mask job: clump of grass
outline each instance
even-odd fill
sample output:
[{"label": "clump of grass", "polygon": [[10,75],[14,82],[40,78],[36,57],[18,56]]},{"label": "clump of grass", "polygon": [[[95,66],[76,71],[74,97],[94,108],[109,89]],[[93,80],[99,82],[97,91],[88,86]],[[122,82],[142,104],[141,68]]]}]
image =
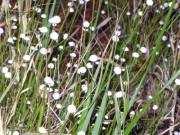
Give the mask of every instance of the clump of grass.
[{"label": "clump of grass", "polygon": [[85,1],[82,0],[69,2],[65,1],[49,1],[19,1],[11,7],[6,6],[8,3],[3,2],[0,15],[0,41],[1,54],[0,61],[1,68],[0,103],[0,132],[6,134],[76,134],[80,135],[89,134],[115,134],[113,135],[122,134],[126,135],[133,134],[177,134],[179,131],[178,127],[179,123],[179,87],[180,83],[179,79],[180,71],[178,70],[179,62],[179,16],[177,8],[178,4],[175,0],[165,3],[161,1],[156,1],[148,0],[144,3],[133,0],[132,2],[124,1]]}]

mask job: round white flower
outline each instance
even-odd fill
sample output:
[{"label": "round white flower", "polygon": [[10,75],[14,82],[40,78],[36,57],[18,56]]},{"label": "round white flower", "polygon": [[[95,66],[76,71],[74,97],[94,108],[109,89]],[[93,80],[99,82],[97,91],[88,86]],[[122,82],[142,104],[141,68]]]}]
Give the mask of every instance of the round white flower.
[{"label": "round white flower", "polygon": [[115,67],[114,70],[115,74],[119,75],[120,73],[121,75],[121,68],[119,67]]},{"label": "round white flower", "polygon": [[12,44],[14,44],[14,42],[13,38],[9,37],[7,41]]},{"label": "round white flower", "polygon": [[17,40],[17,38],[16,37],[12,37],[13,40]]},{"label": "round white flower", "polygon": [[79,135],[85,135],[85,132],[84,131],[80,131],[76,134]]},{"label": "round white flower", "polygon": [[86,67],[90,69],[94,67],[93,66],[92,64],[88,62],[86,65]]},{"label": "round white flower", "polygon": [[71,53],[70,55],[73,59],[74,57],[75,59],[76,55],[75,53]]},{"label": "round white flower", "polygon": [[143,15],[143,12],[142,11],[138,11],[138,15],[141,16]]},{"label": "round white flower", "polygon": [[30,105],[31,103],[31,101],[27,101],[27,104]]},{"label": "round white flower", "polygon": [[84,67],[80,67],[77,72],[79,73],[77,74],[81,74],[82,72],[82,74],[86,72],[86,68]]},{"label": "round white flower", "polygon": [[64,35],[63,33],[63,38],[64,40],[68,38],[68,34],[66,32]]},{"label": "round white flower", "polygon": [[167,39],[167,36],[163,36],[162,39],[164,41],[168,40]]},{"label": "round white flower", "polygon": [[135,58],[138,58],[139,56],[140,55],[136,52],[135,52],[131,55]]},{"label": "round white flower", "polygon": [[54,99],[56,100],[60,98],[60,94],[58,93],[54,93],[53,96]]},{"label": "round white flower", "polygon": [[27,62],[30,61],[30,56],[28,55],[24,55],[23,58],[23,60]]},{"label": "round white flower", "polygon": [[158,108],[158,106],[157,105],[153,105],[153,110],[157,110]]},{"label": "round white flower", "polygon": [[105,14],[105,10],[101,10],[101,14],[104,15]]},{"label": "round white flower", "polygon": [[83,84],[81,87],[82,91],[86,93],[88,89],[87,85]]},{"label": "round white flower", "polygon": [[84,21],[83,23],[83,27],[84,27],[88,28],[90,25],[91,24],[87,21]]},{"label": "round white flower", "polygon": [[[11,27],[13,28],[11,29],[17,29],[17,26],[15,25]],[[0,34],[1,34],[1,33],[0,32]]]},{"label": "round white flower", "polygon": [[60,49],[58,50],[62,50],[63,48],[63,46],[61,44],[58,48]]},{"label": "round white flower", "polygon": [[135,116],[135,111],[131,111],[130,114],[130,116]]},{"label": "round white flower", "polygon": [[117,92],[116,91],[115,96],[118,98],[120,98],[124,96],[125,94],[125,92],[121,91]]},{"label": "round white flower", "polygon": [[46,48],[41,48],[40,51],[41,54],[46,55],[47,53],[48,52]]},{"label": "round white flower", "polygon": [[56,104],[56,108],[59,109],[63,108],[62,107],[62,105],[60,104]]},{"label": "round white flower", "polygon": [[54,24],[55,23],[56,24],[61,22],[61,18],[59,16],[56,16],[52,17],[50,20],[49,18],[49,22]]},{"label": "round white flower", "polygon": [[130,48],[126,47],[124,49],[125,52],[129,51],[129,49]]},{"label": "round white flower", "polygon": [[49,69],[53,69],[54,68],[54,64],[53,63],[49,63],[48,66]]},{"label": "round white flower", "polygon": [[39,30],[41,33],[45,33],[49,31],[48,30],[47,27],[43,26],[44,27],[40,27]]},{"label": "round white flower", "polygon": [[117,53],[114,57],[117,61],[120,57]]},{"label": "round white flower", "polygon": [[5,78],[11,78],[12,76],[11,72],[6,72],[5,74]]},{"label": "round white flower", "polygon": [[70,7],[69,12],[72,13],[74,12],[74,8],[72,7]]},{"label": "round white flower", "polygon": [[120,36],[121,32],[122,31],[116,30],[115,33],[116,36]]},{"label": "round white flower", "polygon": [[76,108],[75,105],[71,104],[72,105],[68,105],[67,109],[69,113],[75,113],[76,112]]},{"label": "round white flower", "polygon": [[147,97],[150,99],[154,98],[150,95],[150,96]]},{"label": "round white flower", "polygon": [[4,31],[1,27],[0,30],[0,35],[4,33]]},{"label": "round white flower", "polygon": [[108,95],[109,97],[112,96],[112,92],[110,91],[108,91]]},{"label": "round white flower", "polygon": [[7,73],[8,72],[8,68],[6,67],[2,67],[2,73]]},{"label": "round white flower", "polygon": [[41,18],[46,18],[46,14],[41,14]]},{"label": "round white flower", "polygon": [[127,60],[124,58],[119,59],[122,61],[120,62],[125,62]]},{"label": "round white flower", "polygon": [[146,53],[147,49],[145,47],[141,47],[140,50],[142,53]]},{"label": "round white flower", "polygon": [[69,68],[73,66],[72,65],[71,63],[67,63],[67,65],[65,65]]},{"label": "round white flower", "polygon": [[24,33],[21,33],[20,36],[20,38],[24,39],[26,36]]},{"label": "round white flower", "polygon": [[75,42],[71,41],[67,43],[69,44],[67,45],[71,46],[75,46]]},{"label": "round white flower", "polygon": [[12,64],[13,62],[13,60],[8,60],[8,64]]},{"label": "round white flower", "polygon": [[105,115],[105,119],[109,119],[108,115]]},{"label": "round white flower", "polygon": [[53,83],[53,81],[51,77],[45,77],[44,80],[45,83],[48,84],[48,85]]},{"label": "round white flower", "polygon": [[91,55],[89,58],[89,61],[94,62],[96,62],[98,59],[99,58],[95,55]]},{"label": "round white flower", "polygon": [[117,35],[113,35],[112,38],[113,42],[118,42],[119,41],[119,37]]},{"label": "round white flower", "polygon": [[175,83],[176,85],[180,85],[180,79],[175,79]]},{"label": "round white flower", "polygon": [[154,2],[152,1],[154,0],[146,0],[146,4],[149,6],[152,6]]},{"label": "round white flower", "polygon": [[126,15],[129,16],[132,14],[130,12],[126,12]]},{"label": "round white flower", "polygon": [[46,129],[43,127],[39,127],[39,131],[38,129],[39,133],[43,134],[48,133]]},{"label": "round white flower", "polygon": [[53,31],[52,33],[51,31],[50,38],[53,40],[57,40],[59,36],[57,32]]},{"label": "round white flower", "polygon": [[19,135],[19,132],[18,131],[14,131],[12,135]]}]

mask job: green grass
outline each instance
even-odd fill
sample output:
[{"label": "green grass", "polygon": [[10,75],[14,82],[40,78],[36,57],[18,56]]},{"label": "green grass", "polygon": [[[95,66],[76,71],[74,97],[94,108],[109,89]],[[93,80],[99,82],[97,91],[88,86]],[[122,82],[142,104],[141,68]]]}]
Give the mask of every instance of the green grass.
[{"label": "green grass", "polygon": [[[0,99],[0,130],[6,134],[9,131],[13,132],[17,131],[21,134],[29,133],[38,134],[40,127],[44,127],[47,133],[52,135],[61,134],[79,134],[83,132],[87,135],[99,135],[103,134],[112,135],[124,134],[122,135],[149,134],[174,134],[175,131],[180,132],[179,125],[179,98],[180,100],[179,86],[175,84],[180,75],[179,64],[179,16],[178,9],[173,9],[177,4],[175,0],[172,1],[171,7],[163,9],[164,1],[154,1],[153,6],[147,6],[145,2],[135,0],[131,1],[117,1],[109,0],[107,5],[105,0],[98,1],[94,0],[80,5],[78,1],[73,3],[74,13],[69,12],[68,2],[64,0],[58,1],[22,1],[18,0],[15,4],[13,8],[6,8],[2,3],[0,14],[0,27],[5,31],[0,36]],[[61,22],[54,26],[49,23],[49,19],[56,15],[61,18]],[[59,35],[58,40],[52,40],[50,35],[53,30]],[[46,26],[49,31],[45,33],[40,33],[39,27]],[[83,23],[86,19],[91,24],[88,28],[83,27]],[[69,105],[75,105],[74,113],[69,112]],[[89,59],[94,54],[98,57],[93,63]],[[50,49],[44,56],[42,53],[42,48]],[[114,71],[115,67],[120,67],[121,72],[117,73]],[[113,37],[118,29],[122,33],[116,37]],[[95,28],[104,24],[100,29],[91,30],[90,26]],[[142,53],[139,49],[146,46],[146,52]],[[24,33],[29,40],[22,39],[21,34]],[[51,83],[45,82],[45,77],[50,77]],[[17,37],[11,44],[8,40],[13,37]],[[29,55],[30,59],[26,61],[22,56]],[[68,42],[74,42],[76,46],[69,46]],[[134,52],[138,53],[140,57],[133,57]],[[62,35],[68,33],[68,38],[64,39]],[[71,52],[77,54],[74,58],[70,56]],[[153,111],[153,105],[157,105],[158,109]],[[139,10],[143,12],[142,16],[137,15]],[[80,71],[80,67],[85,67],[86,71]],[[41,14],[46,14],[46,18],[42,19]],[[11,29],[14,25],[18,26],[17,29]],[[163,36],[167,36],[167,40],[162,40]],[[51,62],[54,66],[52,69],[49,67]],[[159,25],[160,20],[164,22],[163,25]],[[13,17],[17,18],[17,22],[13,21]],[[88,69],[87,63],[93,67]],[[4,71],[6,66],[9,72]],[[136,115],[129,114],[134,111]],[[129,51],[125,51],[125,47],[129,49]],[[40,13],[35,10],[41,9]],[[132,14],[126,15],[127,11]],[[121,95],[117,92],[126,93]],[[117,43],[114,38],[118,38]],[[59,49],[60,45],[64,49]],[[119,59],[114,57],[119,55]],[[10,59],[14,63],[9,63]],[[100,13],[104,10],[105,14]],[[11,77],[6,76],[10,73]],[[151,100],[148,96],[152,96]],[[166,46],[170,44],[169,48]]]}]

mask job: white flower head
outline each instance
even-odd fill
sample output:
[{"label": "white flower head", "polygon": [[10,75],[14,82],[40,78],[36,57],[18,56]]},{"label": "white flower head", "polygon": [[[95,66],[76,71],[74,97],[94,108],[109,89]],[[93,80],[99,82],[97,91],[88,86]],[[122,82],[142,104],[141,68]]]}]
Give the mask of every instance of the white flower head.
[{"label": "white flower head", "polygon": [[167,36],[163,36],[162,39],[164,41],[168,40],[167,39]]},{"label": "white flower head", "polygon": [[48,133],[46,129],[43,127],[39,127],[38,131],[40,132],[38,133],[44,134]]},{"label": "white flower head", "polygon": [[68,38],[68,34],[66,32],[64,35],[63,33],[63,38],[64,40]]},{"label": "white flower head", "polygon": [[1,27],[0,30],[0,35],[4,33],[4,31]]},{"label": "white flower head", "polygon": [[115,96],[118,98],[120,98],[124,96],[125,94],[125,92],[121,91],[117,92],[116,91]]},{"label": "white flower head", "polygon": [[54,64],[53,63],[49,63],[48,66],[49,69],[53,69],[54,68]]},{"label": "white flower head", "polygon": [[52,85],[50,84],[54,83],[51,77],[45,77],[44,80],[45,83],[49,85]]},{"label": "white flower head", "polygon": [[23,58],[24,61],[29,62],[30,60],[30,56],[28,55],[24,55]]},{"label": "white flower head", "polygon": [[138,15],[141,16],[143,15],[143,12],[142,11],[138,11]]},{"label": "white flower head", "polygon": [[69,44],[68,45],[72,47],[73,46],[75,46],[75,42],[71,41],[67,43]]},{"label": "white flower head", "polygon": [[158,106],[157,105],[153,105],[153,110],[157,110],[158,108]]},{"label": "white flower head", "polygon": [[12,135],[19,135],[21,134],[17,131],[14,131]]},{"label": "white flower head", "polygon": [[12,77],[12,73],[10,72],[6,72],[5,74],[5,78],[11,78]]},{"label": "white flower head", "polygon": [[77,74],[82,74],[86,72],[86,68],[84,67],[80,67],[77,72],[79,73]]},{"label": "white flower head", "polygon": [[121,35],[121,31],[119,30],[117,30],[113,33],[117,36],[120,36]]},{"label": "white flower head", "polygon": [[124,49],[125,52],[128,52],[129,50],[128,46],[127,48],[126,46]]},{"label": "white flower head", "polygon": [[61,18],[59,16],[55,16],[50,19],[49,20],[50,23],[55,24],[56,24],[61,22]]},{"label": "white flower head", "polygon": [[112,38],[113,42],[118,42],[119,41],[119,37],[117,35],[113,35]]},{"label": "white flower head", "polygon": [[40,51],[41,54],[46,55],[48,51],[46,48],[41,48]]},{"label": "white flower head", "polygon": [[126,15],[129,16],[132,14],[130,12],[126,12]]},{"label": "white flower head", "polygon": [[89,61],[86,65],[87,68],[89,69],[93,68],[93,66]]},{"label": "white flower head", "polygon": [[175,83],[176,85],[180,85],[180,79],[175,79]]},{"label": "white flower head", "polygon": [[8,72],[8,68],[6,67],[2,67],[2,73],[4,73],[4,74]]},{"label": "white flower head", "polygon": [[88,89],[87,85],[83,84],[81,87],[82,91],[86,93]]},{"label": "white flower head", "polygon": [[50,37],[51,39],[57,41],[57,40],[59,36],[57,32],[53,31],[52,33],[51,31]]},{"label": "white flower head", "polygon": [[140,55],[136,52],[132,53],[132,55],[134,58],[138,58],[139,56]]},{"label": "white flower head", "polygon": [[94,62],[95,62],[99,59],[98,58],[97,56],[93,54],[93,56],[92,54],[89,58],[89,61]]},{"label": "white flower head", "polygon": [[20,36],[20,38],[24,39],[26,36],[24,33],[21,33]]},{"label": "white flower head", "polygon": [[53,94],[53,98],[56,100],[60,98],[60,94],[56,92]]},{"label": "white flower head", "polygon": [[76,134],[79,135],[85,135],[85,132],[84,131],[80,131]]},{"label": "white flower head", "polygon": [[112,92],[110,91],[108,91],[108,95],[109,97],[112,96]]},{"label": "white flower head", "polygon": [[121,75],[121,68],[119,67],[115,67],[114,70],[115,74],[119,75],[120,73]]},{"label": "white flower head", "polygon": [[45,33],[49,31],[48,30],[47,27],[43,26],[44,27],[40,27],[39,30],[41,33]]},{"label": "white flower head", "polygon": [[113,57],[117,60],[120,58],[119,54],[117,54]]},{"label": "white flower head", "polygon": [[75,113],[76,112],[76,108],[75,105],[71,104],[72,105],[68,105],[67,109],[69,113]]},{"label": "white flower head", "polygon": [[141,47],[140,50],[142,53],[146,53],[147,49],[145,47]]},{"label": "white flower head", "polygon": [[9,37],[7,41],[12,44],[14,44],[14,42],[13,38]]},{"label": "white flower head", "polygon": [[84,21],[83,23],[83,27],[88,28],[90,25],[91,24],[87,21]]},{"label": "white flower head", "polygon": [[41,14],[41,18],[44,18],[42,19],[46,18],[46,14]]},{"label": "white flower head", "polygon": [[74,57],[75,59],[76,55],[75,53],[71,53],[70,55],[73,59]]},{"label": "white flower head", "polygon": [[149,6],[152,6],[154,2],[152,1],[154,0],[146,0],[146,4]]},{"label": "white flower head", "polygon": [[60,104],[56,104],[56,108],[59,109],[63,108],[62,107],[62,105]]},{"label": "white flower head", "polygon": [[69,10],[70,13],[74,13],[74,8],[72,7],[70,7]]}]

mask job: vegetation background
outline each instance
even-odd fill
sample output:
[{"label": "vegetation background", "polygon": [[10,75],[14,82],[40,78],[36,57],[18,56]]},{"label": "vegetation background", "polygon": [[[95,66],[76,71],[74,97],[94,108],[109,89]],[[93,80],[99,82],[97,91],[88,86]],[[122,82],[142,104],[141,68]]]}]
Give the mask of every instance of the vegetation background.
[{"label": "vegetation background", "polygon": [[114,135],[124,134],[125,135],[146,134],[165,135],[180,134],[180,93],[179,89],[180,81],[179,77],[180,73],[179,67],[180,51],[180,0],[160,0],[156,1],[148,0],[75,0],[71,1],[63,0],[2,0],[0,9],[0,117],[0,134],[11,134],[15,135],[22,134],[27,135],[40,133],[53,135],[60,134],[76,134],[81,135],[90,134],[97,135],[101,134]]}]

